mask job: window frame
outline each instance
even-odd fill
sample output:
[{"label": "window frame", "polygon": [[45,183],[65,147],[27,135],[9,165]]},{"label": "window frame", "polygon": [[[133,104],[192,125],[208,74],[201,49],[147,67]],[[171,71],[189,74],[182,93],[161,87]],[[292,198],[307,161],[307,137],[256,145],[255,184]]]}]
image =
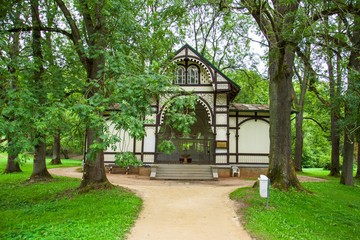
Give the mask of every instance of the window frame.
[{"label": "window frame", "polygon": [[[196,65],[192,64],[187,67],[186,72],[187,76],[186,77],[187,84],[192,85],[197,85],[199,84],[200,72],[199,67]],[[196,73],[194,75],[193,77],[192,73]],[[192,81],[194,78],[194,82]]]},{"label": "window frame", "polygon": [[[176,78],[175,83],[181,85],[186,84],[186,78],[187,72],[185,66],[181,65],[178,65],[176,69]],[[181,76],[179,73],[180,69],[181,71]],[[181,82],[179,81],[181,78]]]},{"label": "window frame", "polygon": [[[191,64],[187,66],[180,64],[178,64],[178,66],[176,68],[175,84],[182,85],[197,85],[201,84],[200,81],[200,67],[195,64]],[[180,72],[181,70],[181,74]]]}]

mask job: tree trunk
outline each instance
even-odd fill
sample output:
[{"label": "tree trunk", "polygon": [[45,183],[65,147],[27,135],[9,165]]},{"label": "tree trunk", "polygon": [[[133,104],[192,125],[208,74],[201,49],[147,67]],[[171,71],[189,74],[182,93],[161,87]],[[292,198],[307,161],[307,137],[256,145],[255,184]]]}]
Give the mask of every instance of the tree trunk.
[{"label": "tree trunk", "polygon": [[303,110],[301,109],[298,113],[296,117],[296,134],[295,153],[294,160],[295,166],[295,170],[298,172],[302,172],[302,161],[303,143],[303,127],[302,129],[303,123]]},{"label": "tree trunk", "polygon": [[45,135],[41,135],[43,136],[37,136],[38,143],[35,145],[34,160],[33,170],[32,175],[31,175],[29,180],[30,182],[47,180],[52,178],[46,167],[46,142]]},{"label": "tree trunk", "polygon": [[[269,65],[268,69],[270,80],[269,89],[270,111],[270,145],[268,178],[269,177],[273,187],[278,188],[285,191],[292,187],[299,189],[303,189],[302,188],[296,176],[295,169],[291,156],[291,129],[290,118],[292,103],[292,84],[295,50],[297,44],[293,35],[295,27],[296,15],[300,2],[296,1],[287,2],[281,1],[273,1],[273,4],[259,4],[255,1],[249,0],[243,0],[241,1],[251,14],[257,23],[265,38],[267,39],[269,47]],[[277,14],[268,14],[273,12]]]},{"label": "tree trunk", "polygon": [[334,110],[332,106],[331,111],[331,142],[332,146],[331,151],[331,155],[330,176],[336,176],[336,177],[340,176],[340,163],[339,159],[340,151],[340,138],[337,127],[338,118],[337,118],[335,110]]},{"label": "tree trunk", "polygon": [[270,82],[269,90],[270,106],[270,152],[269,156],[270,160],[268,175],[271,181],[272,186],[284,190],[288,190],[291,186],[301,190],[301,186],[297,178],[292,160],[291,159],[291,127],[290,118],[292,102],[292,85],[294,57],[294,49],[290,46],[284,46],[283,50],[278,48],[279,47],[270,48],[269,60],[270,64],[269,68]]},{"label": "tree trunk", "polygon": [[[19,55],[20,35],[19,31],[12,34],[10,39],[11,45],[10,49],[9,54],[11,61],[7,66],[9,73],[13,74],[9,80],[9,87],[13,90],[17,89],[18,79],[18,74],[16,74],[18,67],[12,61],[16,62],[16,59]],[[17,134],[10,130],[13,127],[9,127],[9,131],[7,133],[7,145],[8,143],[7,152],[8,154],[7,165],[4,171],[4,174],[18,172],[22,172],[19,162],[15,160],[19,157],[18,156],[20,151],[15,146],[13,137]],[[13,116],[7,120],[12,124],[16,122],[16,118],[17,117]],[[15,19],[19,19],[20,14],[20,10],[16,10],[14,15]],[[6,105],[10,103],[6,103]],[[12,42],[11,40],[12,37]]]},{"label": "tree trunk", "polygon": [[[340,138],[338,126],[338,122],[340,115],[340,106],[337,99],[340,97],[340,91],[342,78],[341,69],[341,56],[340,56],[341,49],[338,49],[338,52],[336,56],[337,76],[337,80],[335,81],[334,73],[333,68],[333,54],[332,49],[328,49],[327,55],[328,57],[327,62],[329,75],[330,95],[330,106],[331,128],[331,153],[330,176],[336,176],[336,177],[340,176]],[[328,23],[328,17],[326,17],[326,23]],[[327,26],[326,31],[330,28]],[[330,46],[329,42],[326,43]],[[329,33],[326,34],[329,35]]]},{"label": "tree trunk", "polygon": [[62,164],[61,159],[61,140],[60,129],[54,136],[53,150],[53,154],[52,159],[50,163],[53,165],[58,165]]},{"label": "tree trunk", "polygon": [[[344,156],[340,184],[351,185],[353,184],[353,170],[354,148],[354,143],[356,131],[357,123],[351,115],[359,111],[358,106],[353,106],[353,96],[356,95],[356,90],[355,83],[359,81],[360,63],[359,59],[360,57],[360,29],[354,28],[350,38],[352,45],[348,66],[348,85],[345,96],[345,121],[350,120],[345,127],[344,132]],[[360,17],[355,16],[354,21],[355,26],[360,26]],[[354,117],[357,118],[358,116]],[[356,5],[359,6],[359,4]]]},{"label": "tree trunk", "polygon": [[21,168],[20,167],[18,160],[17,162],[16,160],[18,156],[16,155],[14,155],[8,154],[8,158],[6,167],[3,173],[5,174],[9,173],[22,172]]},{"label": "tree trunk", "polygon": [[353,185],[353,168],[354,148],[354,139],[352,135],[347,133],[346,129],[345,131],[344,140],[344,157],[340,182],[341,184],[348,185]]},{"label": "tree trunk", "polygon": [[[106,48],[106,42],[105,37],[106,33],[105,26],[105,20],[102,12],[105,2],[100,1],[94,6],[95,15],[90,15],[91,12],[86,2],[82,0],[80,2],[83,8],[83,18],[86,31],[87,37],[92,40],[88,42],[90,48],[93,49],[96,56],[92,56],[87,59],[85,67],[87,71],[88,83],[92,83],[90,88],[87,93],[86,98],[88,99],[92,98],[94,94],[102,94],[104,89],[104,75],[105,57],[104,52]],[[104,151],[103,147],[96,149],[89,147],[95,144],[100,144],[104,141],[99,137],[103,134],[103,127],[98,124],[88,122],[86,130],[86,151],[87,153],[85,158],[83,178],[80,187],[81,190],[104,188],[110,188],[112,187],[107,178],[104,165]],[[103,117],[103,112],[97,112],[99,118]]]},{"label": "tree trunk", "polygon": [[357,141],[357,167],[356,178],[359,179],[360,179],[360,138],[358,138]]},{"label": "tree trunk", "polygon": [[98,134],[99,129],[90,129],[88,128],[86,132],[86,137],[87,141],[86,146],[87,152],[85,158],[84,167],[84,171],[82,181],[80,187],[83,191],[87,191],[89,189],[96,189],[111,188],[112,185],[109,182],[106,176],[106,173],[104,165],[104,155],[103,150],[99,150],[95,151],[93,149],[89,151],[91,145],[95,143],[101,143],[102,141]]},{"label": "tree trunk", "polygon": [[64,158],[65,159],[69,159],[70,158],[69,155],[69,150],[65,149],[62,149],[61,153],[63,154]]},{"label": "tree trunk", "polygon": [[[302,166],[303,144],[303,117],[305,101],[306,91],[307,93],[308,79],[308,67],[305,66],[304,75],[303,73],[302,81],[300,81],[300,90],[301,90],[299,99],[297,105],[298,113],[296,117],[296,132],[295,153],[294,160],[295,166],[295,170],[299,172],[302,172]],[[310,44],[306,44],[305,54],[310,57]],[[299,81],[301,77],[299,75]]]},{"label": "tree trunk", "polygon": [[12,140],[9,137],[8,140],[8,158],[6,167],[3,173],[5,174],[10,173],[18,172],[22,172],[22,170],[20,168],[19,162],[17,161],[16,160],[18,156],[18,151],[15,150],[13,144]]},{"label": "tree trunk", "polygon": [[[39,105],[45,104],[45,94],[43,91],[43,78],[44,68],[42,63],[43,59],[42,51],[41,47],[41,33],[39,29],[34,29],[32,32],[32,48],[35,65],[34,70],[33,80],[34,90],[34,96],[38,99]],[[46,138],[45,134],[37,132],[35,135],[35,143],[34,162],[32,175],[31,175],[29,180],[30,182],[34,181],[45,180],[51,178],[51,176],[47,170],[46,165]],[[39,15],[39,7],[38,0],[31,0],[30,3],[31,4],[32,22],[33,26],[37,27],[41,26],[41,23]],[[40,116],[43,115],[40,113],[36,113]]]},{"label": "tree trunk", "polygon": [[[105,37],[106,33],[105,28],[105,17],[103,11],[102,11],[105,4],[103,1],[98,1],[92,5],[92,9],[89,8],[89,4],[83,0],[79,1],[83,23],[82,27],[84,31],[80,31],[68,8],[66,6],[62,0],[56,0],[57,4],[63,13],[72,31],[72,40],[79,58],[87,73],[87,84],[92,87],[87,92],[86,98],[89,99],[96,93],[102,93],[104,82],[104,73],[105,59],[104,52],[106,48],[106,42]],[[107,188],[112,185],[108,182],[104,166],[104,156],[103,149],[94,149],[89,147],[93,144],[98,144],[102,142],[100,135],[103,129],[100,125],[89,122],[88,121],[86,129],[86,156],[84,160],[84,168],[83,179],[80,186],[82,190],[101,187],[102,188]],[[84,49],[91,49],[91,56],[87,56]],[[83,39],[87,39],[87,45],[85,48],[82,44]],[[99,118],[103,117],[99,111]]]}]

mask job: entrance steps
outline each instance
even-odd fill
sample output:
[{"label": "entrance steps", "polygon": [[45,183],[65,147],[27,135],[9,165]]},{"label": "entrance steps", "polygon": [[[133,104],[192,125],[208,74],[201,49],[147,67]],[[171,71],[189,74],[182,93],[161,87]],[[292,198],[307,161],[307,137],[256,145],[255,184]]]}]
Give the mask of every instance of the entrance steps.
[{"label": "entrance steps", "polygon": [[159,164],[161,165],[152,166],[151,171],[150,179],[174,180],[218,180],[217,170],[208,165],[183,164]]}]

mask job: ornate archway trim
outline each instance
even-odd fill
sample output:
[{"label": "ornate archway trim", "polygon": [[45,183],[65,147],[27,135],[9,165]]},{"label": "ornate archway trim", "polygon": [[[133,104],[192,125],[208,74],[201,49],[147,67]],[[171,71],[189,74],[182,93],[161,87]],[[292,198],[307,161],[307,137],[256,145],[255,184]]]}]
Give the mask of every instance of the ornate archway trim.
[{"label": "ornate archway trim", "polygon": [[213,83],[213,73],[207,65],[203,62],[200,59],[189,56],[182,56],[174,59],[174,63],[179,62],[187,60],[189,60],[196,63],[202,67],[203,67],[206,73],[209,78],[211,83]]},{"label": "ornate archway trim", "polygon": [[237,126],[237,128],[241,128],[239,127],[246,122],[253,120],[257,121],[258,120],[264,121],[265,122],[269,124],[270,122],[266,119],[259,117],[250,117],[248,118],[247,118],[240,122]]},{"label": "ornate archway trim", "polygon": [[[214,115],[209,105],[202,97],[198,97],[197,102],[201,104],[205,109],[207,113],[208,118],[208,122],[210,125],[210,126],[214,126],[213,125],[214,119]],[[163,123],[165,117],[165,113],[169,106],[169,101],[170,103],[169,99],[162,107],[160,112],[159,121],[159,125],[160,127]],[[178,97],[183,96],[185,95],[181,95],[179,96],[175,96],[175,98]],[[214,131],[213,127],[212,128],[213,133]],[[158,128],[158,131],[160,131],[160,128]]]}]

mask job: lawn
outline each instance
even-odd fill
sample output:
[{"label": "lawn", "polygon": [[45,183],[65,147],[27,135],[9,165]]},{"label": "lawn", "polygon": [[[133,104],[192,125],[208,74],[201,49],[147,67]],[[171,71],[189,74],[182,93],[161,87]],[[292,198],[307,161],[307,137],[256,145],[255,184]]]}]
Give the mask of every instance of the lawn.
[{"label": "lawn", "polygon": [[[111,190],[103,190],[91,191],[85,194],[80,194],[75,190],[80,184],[80,180],[76,179],[61,177],[54,177],[54,180],[45,183],[27,184],[24,182],[31,174],[31,161],[21,166],[23,173],[7,174],[0,174],[0,239],[124,239],[126,234],[134,223],[137,218],[143,202],[131,192],[122,188],[116,187]],[[77,160],[62,160],[62,166],[81,166],[81,161]],[[4,169],[6,164],[5,155],[0,155],[0,172]],[[50,168],[55,166],[47,165]]]},{"label": "lawn", "polygon": [[246,229],[257,239],[324,239],[360,239],[359,231],[360,229],[360,185],[355,185],[354,187],[344,186],[339,184],[339,178],[327,177],[328,171],[323,171],[320,169],[305,170],[304,175],[313,176],[319,176],[326,179],[326,182],[313,182],[303,183],[303,185],[309,192],[297,192],[295,191],[283,192],[273,189],[270,192],[270,197],[269,208],[265,208],[266,199],[260,199],[258,189],[250,188],[245,188],[239,189],[231,193],[231,198],[242,203],[240,208],[241,218],[244,223]]}]

